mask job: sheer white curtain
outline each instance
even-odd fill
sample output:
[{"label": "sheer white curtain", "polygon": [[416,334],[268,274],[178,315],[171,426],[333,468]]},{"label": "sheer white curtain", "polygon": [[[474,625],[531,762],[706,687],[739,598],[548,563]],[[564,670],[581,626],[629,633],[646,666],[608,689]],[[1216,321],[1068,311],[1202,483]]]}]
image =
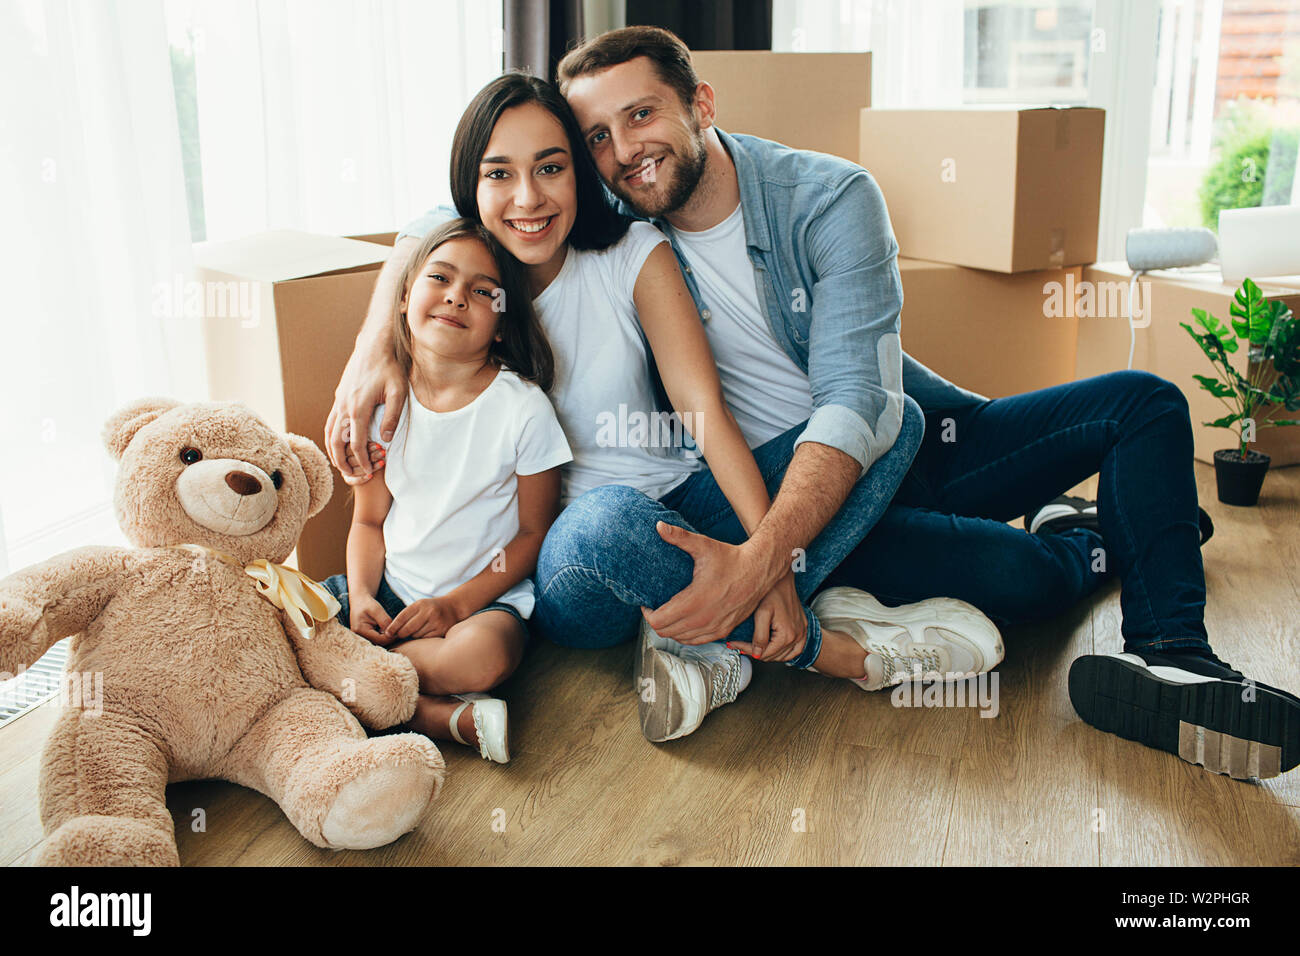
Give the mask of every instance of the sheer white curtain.
[{"label": "sheer white curtain", "polygon": [[191,19],[197,84],[198,119],[207,239],[226,239],[270,228],[293,228],[337,234],[389,231],[448,197],[449,146],[455,125],[469,98],[501,69],[501,3],[444,0],[172,0],[170,14]]},{"label": "sheer white curtain", "polygon": [[98,437],[105,417],[129,399],[157,393],[192,401],[208,395],[198,322],[184,317],[183,284],[191,279],[191,239],[169,38],[183,35],[193,54],[207,238],[231,238],[274,227],[351,234],[391,230],[446,198],[450,136],[468,98],[501,69],[501,4],[476,0],[94,0],[6,0],[0,7],[0,255],[5,283],[0,380],[0,574],[78,545],[121,541],[111,509],[114,468]]},{"label": "sheer white curtain", "polygon": [[0,380],[0,572],[22,566],[73,546],[119,540],[110,505],[114,469],[98,437],[105,418],[127,400],[154,393],[201,399],[207,391],[195,324],[177,316],[160,294],[188,274],[191,257],[180,150],[161,0],[17,0],[0,5],[0,203],[3,212],[0,252],[4,273],[3,343]]},{"label": "sheer white curtain", "polygon": [[773,0],[773,50],[819,52],[872,51],[872,106],[878,108],[958,108],[963,104],[964,6],[961,0]]}]

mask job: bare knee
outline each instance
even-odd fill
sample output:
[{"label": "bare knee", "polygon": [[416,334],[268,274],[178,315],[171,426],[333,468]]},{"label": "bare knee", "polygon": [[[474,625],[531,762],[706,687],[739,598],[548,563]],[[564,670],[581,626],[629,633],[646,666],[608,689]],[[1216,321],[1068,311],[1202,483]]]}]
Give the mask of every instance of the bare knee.
[{"label": "bare knee", "polygon": [[515,655],[505,646],[497,645],[489,645],[479,648],[477,653],[459,669],[458,683],[464,685],[463,692],[484,692],[489,691],[507,679],[513,672],[518,662]]}]

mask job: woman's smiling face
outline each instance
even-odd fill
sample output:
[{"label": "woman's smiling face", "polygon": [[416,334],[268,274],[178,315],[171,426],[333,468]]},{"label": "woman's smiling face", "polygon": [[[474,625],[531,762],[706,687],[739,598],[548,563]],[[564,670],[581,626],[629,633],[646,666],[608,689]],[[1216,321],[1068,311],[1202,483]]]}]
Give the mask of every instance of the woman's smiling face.
[{"label": "woman's smiling face", "polygon": [[557,274],[567,251],[566,241],[577,217],[577,190],[570,144],[559,120],[538,103],[528,103],[502,111],[480,163],[477,200],[481,223],[521,262],[530,267],[548,266],[550,278]]}]

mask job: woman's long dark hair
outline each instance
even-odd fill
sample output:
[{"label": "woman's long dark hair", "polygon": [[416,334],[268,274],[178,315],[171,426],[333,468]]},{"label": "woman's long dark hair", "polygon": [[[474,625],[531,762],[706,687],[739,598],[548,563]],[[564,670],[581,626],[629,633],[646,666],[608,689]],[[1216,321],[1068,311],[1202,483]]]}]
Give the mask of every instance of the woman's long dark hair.
[{"label": "woman's long dark hair", "polygon": [[481,221],[477,200],[481,161],[500,116],[506,109],[534,102],[555,116],[566,132],[576,180],[576,216],[568,241],[578,250],[602,250],[616,243],[627,231],[629,220],[618,214],[606,193],[604,186],[587,150],[575,117],[564,98],[554,86],[536,77],[520,72],[509,72],[489,82],[473,98],[462,115],[452,140],[450,173],[452,197],[461,217]]},{"label": "woman's long dark hair", "polygon": [[424,238],[407,262],[401,284],[397,288],[393,305],[392,348],[409,381],[413,362],[410,326],[401,303],[410,290],[418,271],[437,247],[455,239],[468,238],[482,242],[498,266],[499,298],[494,297],[494,310],[498,300],[504,305],[497,325],[501,342],[493,341],[489,348],[489,356],[548,393],[554,382],[554,357],[547,338],[533,307],[523,268],[479,222],[461,217],[440,224]]}]

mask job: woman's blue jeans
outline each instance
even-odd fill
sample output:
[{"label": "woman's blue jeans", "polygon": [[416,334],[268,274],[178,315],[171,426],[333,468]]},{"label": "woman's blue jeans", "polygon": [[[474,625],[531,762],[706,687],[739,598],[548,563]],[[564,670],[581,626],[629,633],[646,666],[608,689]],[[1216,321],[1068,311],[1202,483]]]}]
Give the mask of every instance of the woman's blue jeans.
[{"label": "woman's blue jeans", "polygon": [[[865,539],[829,578],[826,584],[859,587],[890,603],[908,603],[945,595],[968,601],[1002,624],[1053,617],[1094,591],[1113,574],[1121,581],[1122,632],[1126,650],[1190,648],[1209,649],[1204,626],[1205,582],[1200,545],[1192,434],[1186,398],[1174,384],[1143,371],[1122,371],[958,409],[928,411],[924,443],[891,506]],[[1085,528],[1051,536],[1031,535],[1005,523],[1035,509],[1095,474],[1099,475],[1098,504],[1100,534]]]},{"label": "woman's blue jeans", "polygon": [[[642,619],[641,607],[658,608],[692,583],[693,558],[659,537],[655,522],[664,521],[734,545],[746,540],[744,529],[709,470],[694,473],[658,501],[628,486],[603,485],[572,501],[553,524],[543,544],[536,571],[537,599],[533,621],[543,635],[558,644],[579,648],[606,648],[635,639]],[[812,665],[821,651],[821,626],[806,604],[829,573],[853,550],[885,511],[921,444],[924,417],[914,401],[905,398],[901,429],[895,444],[856,483],[841,509],[801,555],[791,555],[797,593],[804,603],[807,631],[803,651],[789,665],[804,668]],[[794,443],[807,424],[802,423],[753,450],[770,495],[775,498],[794,451]],[[737,626],[725,640],[750,641],[753,631],[752,617]]]}]

